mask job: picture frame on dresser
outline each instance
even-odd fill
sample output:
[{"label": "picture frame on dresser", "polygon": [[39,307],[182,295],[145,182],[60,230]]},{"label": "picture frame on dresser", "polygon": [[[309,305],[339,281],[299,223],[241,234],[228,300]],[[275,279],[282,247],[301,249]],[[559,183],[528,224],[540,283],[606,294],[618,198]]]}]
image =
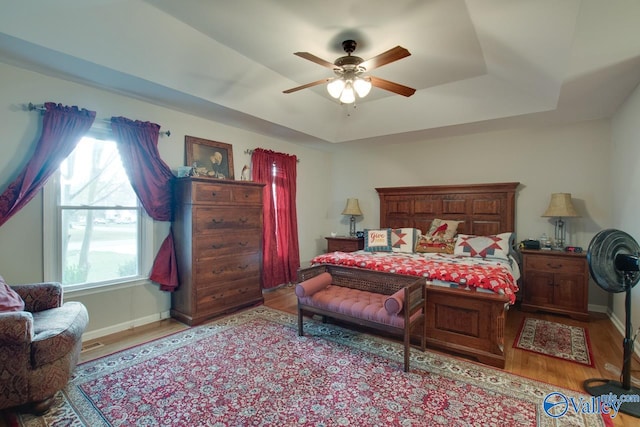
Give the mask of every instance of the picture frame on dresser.
[{"label": "picture frame on dresser", "polygon": [[234,180],[233,156],[232,145],[225,143],[187,135],[185,138],[185,149],[186,165],[193,167],[193,172],[194,176],[222,179]]}]

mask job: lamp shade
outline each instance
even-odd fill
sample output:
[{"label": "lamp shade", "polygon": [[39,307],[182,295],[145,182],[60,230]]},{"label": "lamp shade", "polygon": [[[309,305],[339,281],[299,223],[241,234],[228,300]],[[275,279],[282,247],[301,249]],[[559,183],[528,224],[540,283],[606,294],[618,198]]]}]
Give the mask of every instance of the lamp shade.
[{"label": "lamp shade", "polygon": [[357,198],[347,198],[347,203],[342,213],[344,215],[360,216],[362,215]]},{"label": "lamp shade", "polygon": [[542,216],[543,217],[578,217],[580,216],[577,212],[572,204],[571,199],[571,193],[553,193],[548,207]]}]

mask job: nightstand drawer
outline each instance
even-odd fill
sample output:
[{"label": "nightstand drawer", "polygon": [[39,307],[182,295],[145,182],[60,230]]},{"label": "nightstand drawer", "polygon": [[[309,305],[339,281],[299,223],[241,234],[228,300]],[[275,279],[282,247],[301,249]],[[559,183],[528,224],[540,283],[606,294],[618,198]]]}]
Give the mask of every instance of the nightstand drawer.
[{"label": "nightstand drawer", "polygon": [[584,259],[574,259],[562,258],[555,256],[540,256],[532,257],[526,257],[526,266],[525,268],[552,272],[556,271],[569,274],[583,273],[584,269]]},{"label": "nightstand drawer", "polygon": [[326,237],[327,243],[327,252],[352,252],[364,249],[364,239],[362,238],[348,237],[340,236],[338,237]]}]

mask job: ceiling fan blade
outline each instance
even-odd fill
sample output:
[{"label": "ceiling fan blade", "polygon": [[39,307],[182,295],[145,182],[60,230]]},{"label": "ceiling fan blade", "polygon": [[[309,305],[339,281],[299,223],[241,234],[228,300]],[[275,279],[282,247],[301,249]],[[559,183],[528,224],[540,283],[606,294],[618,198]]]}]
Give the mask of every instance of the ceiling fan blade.
[{"label": "ceiling fan blade", "polygon": [[325,67],[333,70],[333,69],[337,67],[332,63],[327,61],[312,54],[308,52],[295,52],[294,55],[295,55],[308,60]]},{"label": "ceiling fan blade", "polygon": [[321,84],[326,83],[334,79],[332,78],[326,78],[320,80],[309,83],[283,91],[286,94],[294,92],[311,87]]},{"label": "ceiling fan blade", "polygon": [[371,76],[370,79],[372,85],[381,89],[387,90],[406,97],[409,97],[414,94],[416,90],[410,87],[376,77]]},{"label": "ceiling fan blade", "polygon": [[368,71],[369,71],[382,66],[401,59],[411,55],[411,53],[406,49],[400,46],[397,46],[389,50],[367,60],[359,65],[363,67]]}]

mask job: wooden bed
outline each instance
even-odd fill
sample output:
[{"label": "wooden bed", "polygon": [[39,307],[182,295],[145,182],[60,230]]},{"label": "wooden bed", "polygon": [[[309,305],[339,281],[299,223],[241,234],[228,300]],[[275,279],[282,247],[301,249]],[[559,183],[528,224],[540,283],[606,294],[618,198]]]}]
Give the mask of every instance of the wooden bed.
[{"label": "wooden bed", "polygon": [[[407,227],[418,228],[424,232],[428,230],[433,219],[437,218],[463,221],[458,228],[458,234],[490,235],[515,231],[515,199],[518,182],[507,183],[384,188],[376,188],[380,201],[380,228],[400,228]],[[427,326],[426,330],[427,346],[442,349],[472,357],[483,363],[502,368],[505,363],[504,335],[506,315],[510,302],[506,296],[461,289],[453,289],[427,284]]]}]

